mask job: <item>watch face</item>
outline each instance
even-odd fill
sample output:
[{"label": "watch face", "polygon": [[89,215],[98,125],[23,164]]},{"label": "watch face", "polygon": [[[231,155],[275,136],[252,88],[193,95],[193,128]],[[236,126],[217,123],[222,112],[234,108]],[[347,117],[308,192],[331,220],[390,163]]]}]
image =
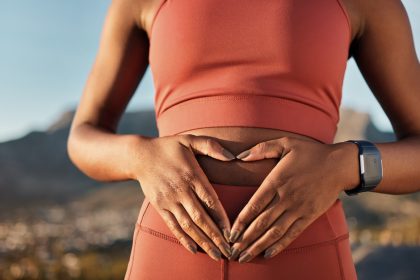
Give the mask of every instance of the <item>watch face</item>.
[{"label": "watch face", "polygon": [[382,168],[381,159],[378,155],[374,154],[364,154],[363,157],[364,173],[365,183],[368,185],[372,184],[376,184],[382,177]]}]

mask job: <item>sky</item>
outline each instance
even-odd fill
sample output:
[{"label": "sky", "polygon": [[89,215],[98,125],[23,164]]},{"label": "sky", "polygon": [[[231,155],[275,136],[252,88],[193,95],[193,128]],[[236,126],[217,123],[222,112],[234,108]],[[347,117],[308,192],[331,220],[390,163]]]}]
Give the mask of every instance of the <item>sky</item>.
[{"label": "sky", "polygon": [[[65,111],[75,108],[79,100],[97,51],[103,22],[111,0],[76,0],[68,1],[46,0],[41,1],[0,0],[0,142],[21,137],[33,130],[44,130]],[[342,106],[371,114],[374,123],[380,130],[393,131],[389,120],[367,86],[353,59],[348,62],[343,89]],[[126,111],[133,111],[146,108],[153,108],[153,100],[154,88],[150,69],[148,69]],[[420,54],[420,0],[404,0],[403,3],[408,13],[415,41],[418,57]]]}]

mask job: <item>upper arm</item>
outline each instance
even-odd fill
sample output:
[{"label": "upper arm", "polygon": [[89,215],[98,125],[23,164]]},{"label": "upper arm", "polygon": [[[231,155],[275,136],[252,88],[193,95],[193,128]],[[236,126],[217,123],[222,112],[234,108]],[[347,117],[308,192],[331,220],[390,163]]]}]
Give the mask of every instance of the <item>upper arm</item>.
[{"label": "upper arm", "polygon": [[363,15],[363,19],[360,34],[353,44],[353,56],[361,72],[374,95],[389,118],[397,138],[401,139],[408,136],[420,134],[420,64],[415,50],[412,31],[406,11],[400,0],[389,0],[377,1],[360,1],[360,11]]},{"label": "upper arm", "polygon": [[118,124],[119,120],[142,78],[148,66],[148,61],[149,43],[147,34],[143,29],[139,28],[135,17],[139,12],[138,8],[134,6],[135,1],[138,3],[142,1],[120,0],[113,0],[110,5],[107,12],[101,33],[99,46],[94,63],[91,69],[80,101],[72,124],[72,128],[76,127],[78,124],[87,123],[99,126],[111,131],[115,131]]}]

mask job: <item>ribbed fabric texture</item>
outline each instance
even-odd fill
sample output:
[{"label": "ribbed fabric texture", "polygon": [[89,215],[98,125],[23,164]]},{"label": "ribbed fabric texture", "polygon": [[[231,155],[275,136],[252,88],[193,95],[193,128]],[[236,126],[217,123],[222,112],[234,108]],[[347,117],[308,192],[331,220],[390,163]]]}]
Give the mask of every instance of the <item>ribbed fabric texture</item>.
[{"label": "ribbed fabric texture", "polygon": [[280,129],[309,136],[325,143],[332,143],[337,127],[344,75],[347,63],[351,32],[347,14],[338,0],[266,0],[262,1],[250,0],[162,0],[153,19],[150,42],[149,60],[155,87],[155,113],[160,136],[172,135],[197,128],[225,126],[242,126]]}]

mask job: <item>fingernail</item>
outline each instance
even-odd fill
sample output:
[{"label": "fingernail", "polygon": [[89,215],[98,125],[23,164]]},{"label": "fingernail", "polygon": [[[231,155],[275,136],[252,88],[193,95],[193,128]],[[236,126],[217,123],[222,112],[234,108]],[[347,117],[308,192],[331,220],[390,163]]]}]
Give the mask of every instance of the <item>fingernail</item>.
[{"label": "fingernail", "polygon": [[230,231],[226,229],[223,229],[223,233],[226,240],[228,243],[230,240]]},{"label": "fingernail", "polygon": [[234,155],[227,150],[225,149],[223,149],[222,152],[227,158],[231,159],[231,160],[236,158]]},{"label": "fingernail", "polygon": [[231,247],[227,244],[223,244],[223,247],[228,253],[227,257],[230,257],[232,253],[231,251]]},{"label": "fingernail", "polygon": [[234,241],[237,242],[241,242],[243,240],[244,236],[245,235],[241,235]]},{"label": "fingernail", "polygon": [[230,242],[234,243],[239,236],[239,232],[236,230],[235,230],[231,233],[230,238]]},{"label": "fingernail", "polygon": [[251,259],[251,255],[247,254],[249,253],[244,253],[239,259],[239,263],[243,263],[249,261]]},{"label": "fingernail", "polygon": [[238,255],[239,254],[239,250],[237,248],[233,248],[232,251],[232,253],[230,259],[235,259]]},{"label": "fingernail", "polygon": [[264,258],[268,258],[273,257],[271,256],[275,253],[275,249],[269,249],[265,251]]},{"label": "fingernail", "polygon": [[197,250],[194,246],[189,244],[188,246],[187,246],[190,251],[194,254],[196,254]]},{"label": "fingernail", "polygon": [[210,255],[217,260],[220,260],[221,258],[221,253],[220,251],[215,249],[211,249],[209,252]]},{"label": "fingernail", "polygon": [[250,154],[250,150],[246,150],[248,151],[245,151],[236,156],[236,158],[240,159],[244,158]]}]

